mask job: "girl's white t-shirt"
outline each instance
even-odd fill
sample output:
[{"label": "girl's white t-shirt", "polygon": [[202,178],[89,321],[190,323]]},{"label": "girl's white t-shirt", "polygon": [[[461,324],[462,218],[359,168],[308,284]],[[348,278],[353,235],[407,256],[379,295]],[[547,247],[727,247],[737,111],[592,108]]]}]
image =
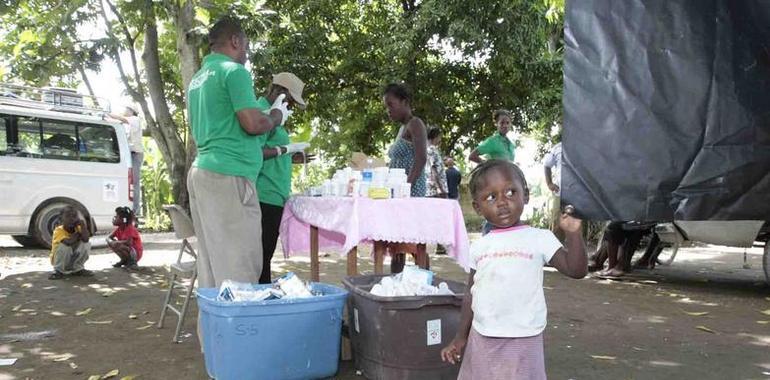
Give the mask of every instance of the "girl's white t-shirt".
[{"label": "girl's white t-shirt", "polygon": [[471,257],[471,268],[476,270],[472,290],[473,328],[482,335],[490,337],[528,337],[540,334],[546,326],[547,311],[543,288],[543,267],[562,245],[551,231],[522,225],[504,229],[494,230],[472,244],[470,249]]}]

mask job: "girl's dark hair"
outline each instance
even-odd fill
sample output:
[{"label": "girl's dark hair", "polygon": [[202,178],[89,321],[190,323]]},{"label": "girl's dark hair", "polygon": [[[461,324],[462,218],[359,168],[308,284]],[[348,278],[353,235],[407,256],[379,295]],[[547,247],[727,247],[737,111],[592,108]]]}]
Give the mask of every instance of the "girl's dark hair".
[{"label": "girl's dark hair", "polygon": [[383,96],[390,94],[401,100],[406,100],[410,105],[412,102],[412,93],[406,85],[395,83],[389,83],[385,88],[383,92]]},{"label": "girl's dark hair", "polygon": [[135,220],[135,215],[132,209],[128,207],[119,207],[115,209],[115,211],[116,215],[120,218],[125,220],[125,223],[131,223]]},{"label": "girl's dark hair", "polygon": [[512,119],[511,113],[507,110],[501,109],[497,109],[499,110],[494,111],[493,116],[494,121],[497,122],[501,117],[506,116]]},{"label": "girl's dark hair", "polygon": [[429,128],[427,135],[428,140],[432,140],[442,134],[440,127],[434,126],[433,126]]},{"label": "girl's dark hair", "polygon": [[494,160],[488,160],[475,167],[472,171],[469,183],[470,192],[473,199],[475,198],[488,173],[494,170],[498,170],[502,172],[513,171],[518,178],[521,184],[525,194],[525,200],[529,191],[527,182],[523,172],[518,166],[509,161],[493,159]]}]

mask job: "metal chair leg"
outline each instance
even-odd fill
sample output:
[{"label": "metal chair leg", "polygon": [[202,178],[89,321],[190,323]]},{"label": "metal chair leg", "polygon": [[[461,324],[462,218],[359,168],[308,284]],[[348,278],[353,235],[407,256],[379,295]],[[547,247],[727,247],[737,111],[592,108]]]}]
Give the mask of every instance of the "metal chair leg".
[{"label": "metal chair leg", "polygon": [[166,315],[167,308],[169,304],[175,286],[175,282],[177,275],[173,272],[170,279],[169,288],[162,309],[157,326],[157,328],[163,328],[164,319]]},{"label": "metal chair leg", "polygon": [[186,297],[182,307],[181,312],[179,316],[177,325],[175,333],[173,338],[173,342],[179,343],[179,336],[181,329],[188,307],[192,294],[197,276],[197,272],[190,278],[190,282],[186,293]]}]

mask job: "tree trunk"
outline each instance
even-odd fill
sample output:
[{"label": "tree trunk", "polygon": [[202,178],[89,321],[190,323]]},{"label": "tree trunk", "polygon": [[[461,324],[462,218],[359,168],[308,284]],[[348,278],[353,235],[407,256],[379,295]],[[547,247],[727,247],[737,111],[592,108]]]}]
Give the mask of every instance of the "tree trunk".
[{"label": "tree trunk", "polygon": [[176,203],[186,208],[189,203],[186,182],[186,157],[185,148],[177,132],[177,126],[174,121],[165,98],[160,68],[160,62],[158,48],[158,34],[156,17],[152,0],[145,0],[146,22],[144,48],[142,55],[149,94],[151,98],[158,129],[154,130],[153,136],[160,145],[166,145],[168,156],[165,157],[172,186],[172,195]]},{"label": "tree trunk", "polygon": [[92,86],[86,72],[85,71],[82,64],[78,64],[78,70],[81,75],[82,79],[88,90],[91,97],[96,101],[96,96]]},{"label": "tree trunk", "polygon": [[[186,0],[180,7],[175,9],[176,13],[175,20],[177,39],[176,43],[180,61],[180,69],[184,94],[185,104],[187,106],[187,93],[190,81],[194,75],[200,68],[200,56],[199,51],[200,41],[192,31],[195,27],[195,7],[192,0]],[[195,159],[197,152],[196,146],[191,134],[191,130],[188,126],[185,130],[186,158],[185,172],[187,172]]]}]

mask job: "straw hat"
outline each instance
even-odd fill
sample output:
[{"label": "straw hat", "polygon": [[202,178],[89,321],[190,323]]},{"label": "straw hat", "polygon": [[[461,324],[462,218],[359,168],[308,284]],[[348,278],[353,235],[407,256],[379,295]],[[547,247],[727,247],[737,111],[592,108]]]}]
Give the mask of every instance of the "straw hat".
[{"label": "straw hat", "polygon": [[287,72],[283,72],[275,75],[274,74],[272,83],[276,85],[282,86],[288,90],[292,98],[299,106],[302,110],[306,107],[306,103],[302,97],[302,93],[305,85],[297,76],[291,73]]}]

